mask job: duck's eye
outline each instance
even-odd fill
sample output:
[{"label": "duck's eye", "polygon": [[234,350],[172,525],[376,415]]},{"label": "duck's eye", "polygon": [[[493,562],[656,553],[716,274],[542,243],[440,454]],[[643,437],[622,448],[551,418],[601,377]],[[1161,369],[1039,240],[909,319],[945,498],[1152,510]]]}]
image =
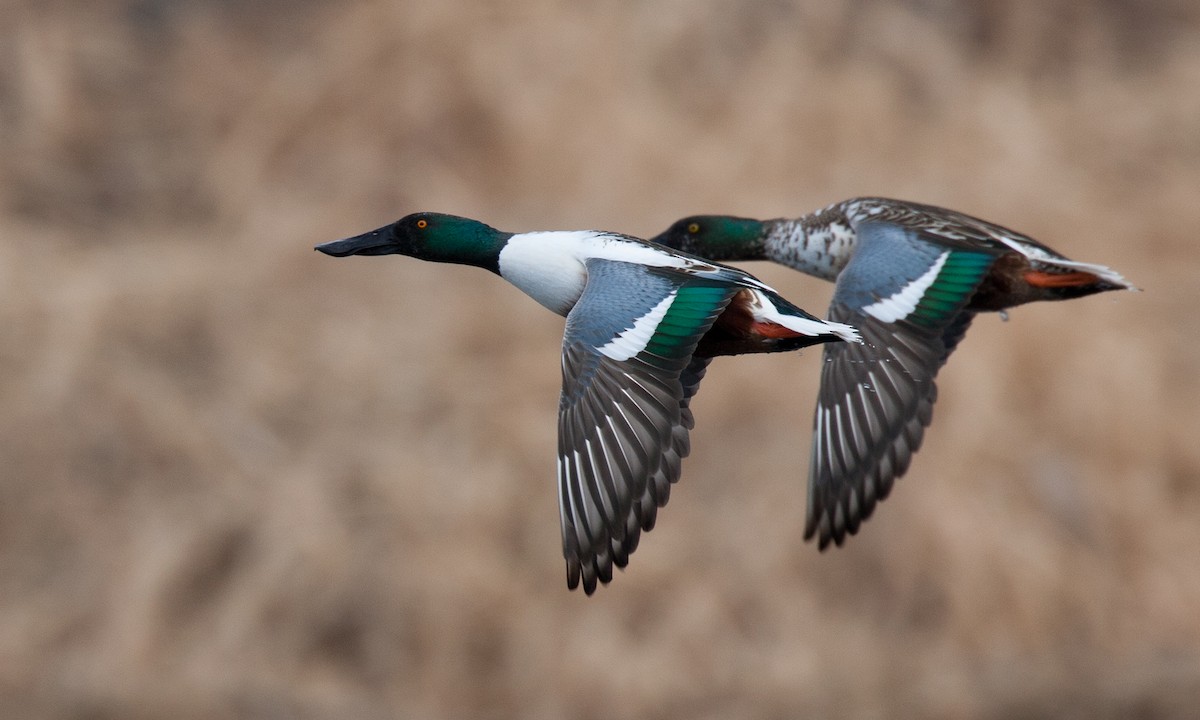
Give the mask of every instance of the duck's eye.
[{"label": "duck's eye", "polygon": [[419,229],[425,229],[428,225],[428,221],[425,219],[418,219],[415,226]]},{"label": "duck's eye", "polygon": [[699,232],[700,228],[699,224],[692,222],[687,227],[687,231],[691,234],[695,234]]}]

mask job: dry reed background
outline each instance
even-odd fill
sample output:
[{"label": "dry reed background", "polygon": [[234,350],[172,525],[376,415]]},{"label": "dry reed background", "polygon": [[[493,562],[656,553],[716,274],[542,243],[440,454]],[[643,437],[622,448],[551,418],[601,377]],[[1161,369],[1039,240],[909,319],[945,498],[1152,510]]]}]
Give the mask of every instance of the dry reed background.
[{"label": "dry reed background", "polygon": [[[1200,695],[1200,327],[1196,312],[1200,207],[1200,11],[1193,2],[668,2],[358,3],[98,2],[80,6],[16,1],[4,4],[0,61],[0,716],[15,718],[1193,718]],[[682,482],[627,572],[591,599],[564,589],[552,472],[561,321],[483,272],[395,258],[330,260],[309,247],[426,208],[479,217],[505,229],[604,228],[648,236],[689,212],[793,215],[855,194],[884,194],[953,206],[1026,231],[1079,259],[1110,264],[1147,289],[981,318],[943,374],[935,425],[909,476],[847,548],[823,554],[801,541],[808,430],[820,354],[725,359],[713,366],[695,404],[698,425]],[[752,268],[810,310],[823,313],[830,287],[759,264]]]}]

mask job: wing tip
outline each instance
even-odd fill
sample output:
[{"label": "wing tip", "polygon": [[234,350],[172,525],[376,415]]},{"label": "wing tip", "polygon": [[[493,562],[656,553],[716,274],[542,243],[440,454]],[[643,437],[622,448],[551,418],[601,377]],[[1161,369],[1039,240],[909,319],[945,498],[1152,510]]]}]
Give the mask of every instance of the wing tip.
[{"label": "wing tip", "polygon": [[567,585],[570,592],[582,587],[585,595],[590,597],[594,594],[598,587],[607,585],[612,579],[612,572],[613,564],[612,559],[606,553],[602,556],[596,556],[583,563],[577,558],[566,558]]}]

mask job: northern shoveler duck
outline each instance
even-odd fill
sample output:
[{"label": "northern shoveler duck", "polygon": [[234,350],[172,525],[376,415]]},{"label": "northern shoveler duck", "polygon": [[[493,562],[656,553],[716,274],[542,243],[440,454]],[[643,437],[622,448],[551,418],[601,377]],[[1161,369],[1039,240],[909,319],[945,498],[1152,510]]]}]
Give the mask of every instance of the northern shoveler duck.
[{"label": "northern shoveler duck", "polygon": [[1117,289],[1136,289],[1119,274],[1104,266],[1073,261],[1025,235],[953,210],[884,198],[853,198],[796,219],[757,220],[730,216],[704,215],[682,218],[652,241],[713,260],[770,260],[836,283],[827,319],[859,328],[865,343],[827,345],[815,415],[809,478],[805,539],[817,536],[820,550],[853,534],[906,471],[931,421],[936,392],[935,377],[979,311],[1000,311],[1032,301],[1069,299]]},{"label": "northern shoveler duck", "polygon": [[793,350],[820,343],[859,340],[854,327],[823,321],[798,308],[747,273],[627,236],[599,231],[503,232],[475,220],[435,213],[416,213],[363,235],[318,245],[316,249],[333,256],[402,254],[426,260],[479,266],[498,274],[545,307],[567,318],[561,360],[563,381],[559,408],[557,469],[561,528],[568,586],[574,590],[581,582],[587,595],[612,578],[612,566],[625,567],[643,531],[650,531],[689,450],[688,431],[694,426],[689,404],[713,356]]}]

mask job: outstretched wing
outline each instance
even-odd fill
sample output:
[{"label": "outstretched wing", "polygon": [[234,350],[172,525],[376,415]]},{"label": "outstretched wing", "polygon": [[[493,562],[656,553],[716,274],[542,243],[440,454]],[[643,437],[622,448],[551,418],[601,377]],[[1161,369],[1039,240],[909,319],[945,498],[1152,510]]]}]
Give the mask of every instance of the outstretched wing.
[{"label": "outstretched wing", "polygon": [[700,278],[671,270],[596,258],[587,262],[588,280],[581,297],[568,315],[562,355],[563,386],[560,404],[558,475],[561,526],[569,587],[573,589],[582,581],[586,594],[611,579],[613,565],[624,567],[642,532],[653,526],[658,508],[667,502],[670,484],[679,478],[681,459],[688,454],[688,433],[693,421],[688,408],[708,361],[691,357],[700,338],[706,333],[740,287],[715,279]]},{"label": "outstretched wing", "polygon": [[883,222],[859,223],[859,244],[852,259],[839,276],[828,319],[856,326],[862,335],[863,344],[839,343],[825,345],[821,383],[814,419],[805,539],[818,535],[819,548],[842,543],[889,493],[896,478],[903,475],[922,441],[925,427],[930,424],[936,395],[935,375],[966,332],[974,314],[963,309],[998,255],[994,251],[951,248],[925,238],[919,230]]}]

